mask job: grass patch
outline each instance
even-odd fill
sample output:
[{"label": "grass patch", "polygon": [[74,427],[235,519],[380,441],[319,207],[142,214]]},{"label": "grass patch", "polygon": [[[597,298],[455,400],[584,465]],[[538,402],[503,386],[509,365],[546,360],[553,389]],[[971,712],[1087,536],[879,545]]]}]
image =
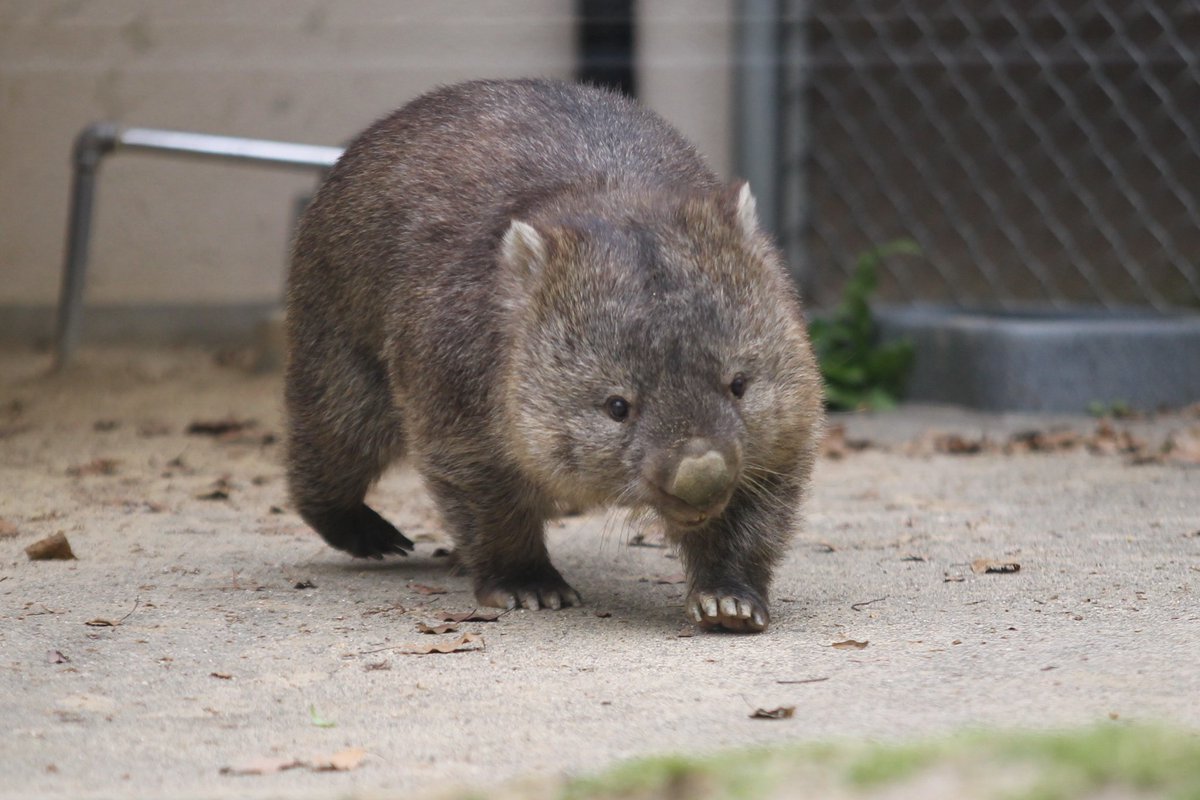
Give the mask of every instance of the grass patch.
[{"label": "grass patch", "polygon": [[1054,733],[975,733],[915,744],[829,744],[732,751],[701,758],[671,757],[646,759],[623,764],[607,772],[567,782],[556,795],[564,800],[669,800],[731,798],[742,800],[770,800],[793,797],[862,798],[875,796],[966,799],[975,798],[1058,800],[1095,797],[1103,791],[1106,797],[1146,797],[1200,800],[1200,735],[1153,727],[1108,724],[1080,730]]}]

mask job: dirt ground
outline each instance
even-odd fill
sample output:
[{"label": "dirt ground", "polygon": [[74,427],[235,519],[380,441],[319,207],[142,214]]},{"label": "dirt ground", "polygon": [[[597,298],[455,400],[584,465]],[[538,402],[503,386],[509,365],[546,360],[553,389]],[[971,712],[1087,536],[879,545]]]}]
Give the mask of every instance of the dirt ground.
[{"label": "dirt ground", "polygon": [[[1200,726],[1200,463],[1200,415],[1191,412],[1116,423],[1098,433],[1091,418],[1001,417],[922,407],[844,418],[845,437],[819,465],[806,523],[776,581],[771,630],[760,636],[701,634],[683,623],[679,563],[649,529],[630,530],[619,514],[565,519],[549,533],[554,561],[588,602],[581,610],[509,613],[492,622],[459,622],[457,632],[422,634],[417,625],[474,608],[466,579],[452,571],[439,522],[414,475],[398,469],[376,489],[372,502],[419,543],[413,557],[362,563],[327,548],[290,512],[281,476],[280,377],[254,374],[199,350],[86,348],[66,374],[46,377],[47,356],[9,348],[0,356],[0,797],[408,795],[451,785],[493,786],[511,776],[590,771],[629,757],[670,752],[697,753],[755,743],[859,737],[892,740],[978,727],[1047,728],[1113,719]],[[30,561],[25,547],[61,530],[77,560]],[[460,641],[460,653],[409,654],[404,650]],[[795,706],[791,719],[752,719],[753,710]]]}]

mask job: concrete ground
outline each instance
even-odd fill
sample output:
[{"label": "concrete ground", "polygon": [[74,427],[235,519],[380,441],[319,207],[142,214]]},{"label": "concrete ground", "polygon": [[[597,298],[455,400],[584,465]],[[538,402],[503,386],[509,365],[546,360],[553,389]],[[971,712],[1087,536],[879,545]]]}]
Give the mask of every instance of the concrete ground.
[{"label": "concrete ground", "polygon": [[[289,511],[282,480],[278,375],[256,376],[200,351],[86,349],[68,373],[46,378],[46,356],[8,349],[0,359],[0,797],[80,797],[409,795],[452,785],[492,786],[512,776],[596,770],[619,759],[670,752],[696,753],[749,744],[854,737],[895,740],[977,727],[1046,728],[1106,720],[1165,721],[1200,728],[1200,469],[1178,445],[1172,459],[1087,451],[949,454],[924,432],[935,429],[1000,443],[1015,431],[1061,424],[1085,434],[1097,426],[1092,418],[1000,417],[924,408],[845,418],[846,436],[874,445],[820,462],[806,520],[775,583],[772,628],[759,637],[696,633],[682,622],[680,564],[667,549],[632,545],[633,533],[617,514],[566,519],[549,533],[555,562],[588,602],[584,609],[515,613],[439,635],[418,632],[441,611],[471,611],[468,580],[450,569],[439,523],[414,476],[397,470],[374,492],[374,503],[419,543],[413,557],[363,564],[327,548]],[[1185,413],[1125,424],[1149,449],[1200,435],[1200,415]],[[30,561],[24,547],[61,530],[78,560]],[[464,653],[405,655],[404,648],[460,639],[465,632],[481,635]],[[191,423],[230,420],[254,423],[219,436],[186,433]],[[1019,572],[976,574],[975,559],[1020,563]],[[751,711],[794,705],[791,720],[751,719]],[[339,752],[353,770],[315,771]],[[229,774],[222,769],[249,766],[267,774]],[[868,643],[861,650],[832,647],[848,639]]]}]

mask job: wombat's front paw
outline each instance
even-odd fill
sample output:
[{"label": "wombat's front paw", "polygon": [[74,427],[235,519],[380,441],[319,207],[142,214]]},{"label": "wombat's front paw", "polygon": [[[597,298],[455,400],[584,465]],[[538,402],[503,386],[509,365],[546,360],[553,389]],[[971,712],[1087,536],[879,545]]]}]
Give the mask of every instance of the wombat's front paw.
[{"label": "wombat's front paw", "polygon": [[695,590],[688,595],[685,605],[687,617],[706,630],[724,630],[738,632],[763,632],[769,624],[769,615],[764,603],[751,590],[734,588],[722,588],[709,590]]},{"label": "wombat's front paw", "polygon": [[504,579],[493,579],[476,582],[475,593],[477,601],[482,605],[508,609],[523,608],[531,610],[550,609],[582,605],[580,596],[551,566],[549,573],[532,576],[527,575]]}]

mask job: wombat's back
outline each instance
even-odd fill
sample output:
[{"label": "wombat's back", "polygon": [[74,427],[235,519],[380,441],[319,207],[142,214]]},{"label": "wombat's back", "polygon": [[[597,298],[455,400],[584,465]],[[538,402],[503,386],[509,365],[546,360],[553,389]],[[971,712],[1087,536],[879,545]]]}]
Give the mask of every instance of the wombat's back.
[{"label": "wombat's back", "polygon": [[720,184],[693,147],[661,118],[622,96],[597,88],[546,80],[478,81],[433,90],[372,125],[353,141],[326,180],[301,223],[292,260],[290,304],[305,321],[328,316],[366,348],[377,349],[388,335],[404,335],[406,331],[387,328],[403,319],[386,319],[389,307],[408,306],[424,297],[445,298],[490,278],[496,244],[510,221],[546,198],[589,182],[635,184],[689,191],[713,191]]}]

